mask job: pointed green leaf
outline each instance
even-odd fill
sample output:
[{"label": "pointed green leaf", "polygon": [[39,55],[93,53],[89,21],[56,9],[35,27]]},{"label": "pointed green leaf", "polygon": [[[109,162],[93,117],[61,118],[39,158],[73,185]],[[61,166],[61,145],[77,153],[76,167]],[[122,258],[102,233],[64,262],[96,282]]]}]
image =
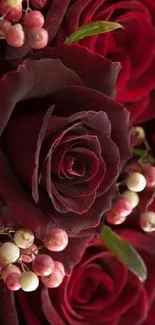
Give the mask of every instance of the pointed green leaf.
[{"label": "pointed green leaf", "polygon": [[70,44],[73,42],[77,41],[86,37],[103,33],[107,32],[112,31],[119,28],[123,28],[121,24],[115,22],[105,21],[96,21],[87,24],[80,27],[67,38],[66,39],[65,44]]},{"label": "pointed green leaf", "polygon": [[147,276],[147,269],[145,264],[143,260],[137,251],[129,244],[125,241],[118,235],[114,232],[108,226],[104,226],[103,231],[100,235],[101,240],[103,241],[105,245],[110,251],[114,253],[117,259],[123,264],[143,282],[146,280]]}]

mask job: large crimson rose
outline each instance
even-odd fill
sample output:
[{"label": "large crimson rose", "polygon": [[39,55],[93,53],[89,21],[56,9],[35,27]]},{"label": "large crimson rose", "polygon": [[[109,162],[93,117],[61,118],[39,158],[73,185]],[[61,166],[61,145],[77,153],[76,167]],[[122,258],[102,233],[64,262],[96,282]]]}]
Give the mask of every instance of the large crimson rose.
[{"label": "large crimson rose", "polygon": [[148,278],[146,282],[142,283],[119,262],[116,259],[114,255],[105,248],[101,242],[97,239],[89,244],[80,262],[73,270],[72,274],[64,280],[63,284],[57,289],[46,290],[45,288],[40,288],[40,290],[29,295],[20,291],[14,296],[8,291],[3,289],[3,303],[0,307],[7,311],[7,303],[10,303],[10,309],[6,314],[6,318],[0,317],[1,324],[5,325],[4,320],[9,322],[7,324],[17,324],[17,318],[20,324],[35,325],[46,325],[50,324],[59,325],[126,325],[154,325],[155,313],[155,266],[154,262],[155,254],[154,240],[142,232],[133,230],[123,229],[118,232],[122,237],[130,242],[141,254],[148,268]]},{"label": "large crimson rose", "polygon": [[[98,53],[122,64],[122,68],[119,74],[116,85],[117,91],[117,100],[124,103],[126,108],[131,111],[131,118],[132,122],[137,123],[155,116],[154,108],[155,96],[155,78],[154,80],[155,69],[155,4],[154,0],[119,0],[115,1],[109,0],[71,0],[68,7],[68,1],[64,11],[65,17],[56,38],[56,44],[63,43],[64,39],[80,26],[92,21],[105,20],[115,21],[121,23],[124,28],[105,34],[89,37],[79,41],[79,44],[87,47],[91,52]],[[48,20],[46,25],[52,37],[52,31]]]},{"label": "large crimson rose", "polygon": [[103,215],[110,208],[114,183],[124,162],[130,155],[129,140],[129,112],[109,97],[114,95],[114,85],[119,66],[78,46],[64,47],[46,49],[22,64],[14,71],[4,75],[0,82],[0,132],[1,138],[0,143],[2,150],[0,158],[1,177],[0,188],[0,194],[4,203],[10,210],[11,216],[15,223],[36,231],[39,237],[43,237],[47,228],[58,227],[64,228],[70,237],[78,237],[79,240],[71,238],[66,253],[59,254],[59,258],[64,259],[68,267],[72,265],[73,260],[77,260],[87,240],[81,237],[98,231]]}]

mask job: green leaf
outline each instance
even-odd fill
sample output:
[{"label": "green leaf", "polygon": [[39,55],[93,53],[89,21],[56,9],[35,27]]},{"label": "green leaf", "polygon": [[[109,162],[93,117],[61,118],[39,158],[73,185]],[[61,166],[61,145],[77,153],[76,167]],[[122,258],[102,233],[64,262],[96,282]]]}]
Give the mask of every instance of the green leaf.
[{"label": "green leaf", "polygon": [[75,31],[67,38],[66,39],[65,44],[71,44],[71,43],[89,36],[95,35],[112,31],[119,28],[123,28],[123,26],[121,24],[113,22],[107,21],[96,21],[87,24],[80,27]]},{"label": "green leaf", "polygon": [[133,149],[133,154],[139,157],[143,156],[146,152],[146,149]]},{"label": "green leaf", "polygon": [[147,269],[145,264],[143,260],[137,251],[129,244],[125,241],[118,235],[114,232],[108,226],[104,226],[103,231],[100,235],[101,240],[103,241],[105,245],[110,251],[114,253],[117,259],[123,264],[143,282],[146,280],[147,276]]}]

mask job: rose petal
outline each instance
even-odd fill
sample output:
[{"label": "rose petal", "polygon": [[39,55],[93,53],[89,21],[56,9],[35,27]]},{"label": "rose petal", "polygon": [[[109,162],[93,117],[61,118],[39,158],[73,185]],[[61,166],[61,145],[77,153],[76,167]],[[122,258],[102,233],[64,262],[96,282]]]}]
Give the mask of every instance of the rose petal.
[{"label": "rose petal", "polygon": [[[104,110],[108,117],[111,122],[112,128],[111,138],[119,148],[121,160],[121,167],[127,157],[131,156],[131,149],[129,141],[129,112],[124,108],[120,105],[102,94],[91,89],[80,87],[67,87],[67,88],[58,92],[54,94],[54,102],[57,108],[57,114],[60,116],[64,115],[68,110],[70,114],[74,114],[74,110],[83,111],[87,105],[89,105],[89,109],[93,111],[100,111]],[[71,104],[74,100],[74,105]],[[118,127],[118,120],[119,122],[119,130]]]},{"label": "rose petal", "polygon": [[62,46],[50,48],[46,48],[33,56],[32,59],[37,59],[41,57],[50,58],[59,58],[63,64],[71,69],[77,73],[84,82],[86,86],[100,91],[108,96],[113,97],[115,94],[114,86],[120,69],[120,64],[116,62],[112,62],[102,57],[97,54],[90,53],[86,48],[76,45],[72,45],[70,46]]},{"label": "rose petal", "polygon": [[13,292],[10,291],[3,282],[1,279],[0,284],[0,321],[1,325],[19,325],[17,312],[14,299],[14,295]]},{"label": "rose petal", "polygon": [[66,85],[73,84],[82,84],[80,78],[72,71],[67,68],[58,60],[43,59],[36,61],[25,61],[23,64],[19,66],[17,70],[4,75],[2,79],[0,79],[0,122],[1,120],[0,129],[0,135],[1,135],[13,111],[16,104],[20,101],[25,99],[43,97],[50,95],[55,91],[60,88]]}]

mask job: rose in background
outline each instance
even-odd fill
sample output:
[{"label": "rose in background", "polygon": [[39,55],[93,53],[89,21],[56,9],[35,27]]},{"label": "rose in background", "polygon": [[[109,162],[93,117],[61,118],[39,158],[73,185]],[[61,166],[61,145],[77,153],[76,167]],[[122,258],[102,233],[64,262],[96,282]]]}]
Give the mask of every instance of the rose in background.
[{"label": "rose in background", "polygon": [[[146,282],[142,283],[119,262],[112,253],[107,250],[98,238],[90,242],[81,260],[78,265],[74,267],[73,271],[69,277],[66,277],[63,283],[59,288],[47,291],[43,288],[40,288],[40,292],[35,292],[28,295],[20,291],[15,296],[15,300],[17,309],[13,308],[13,296],[12,299],[12,305],[10,309],[11,316],[18,317],[21,324],[30,324],[45,325],[43,324],[68,325],[78,324],[87,325],[93,325],[94,323],[98,325],[131,325],[154,325],[155,309],[155,279],[154,274],[155,270],[154,259],[155,255],[154,240],[142,232],[125,228],[119,231],[119,235],[133,245],[139,252],[143,258],[148,268],[148,278]],[[5,292],[4,299],[11,300],[11,292]],[[37,308],[42,305],[42,309]]]},{"label": "rose in background", "polygon": [[155,98],[155,83],[154,79],[155,65],[155,5],[154,0],[122,1],[100,0],[71,0],[67,10],[61,27],[56,37],[56,44],[60,44],[74,31],[79,27],[92,21],[103,20],[107,20],[119,22],[125,28],[116,30],[111,33],[101,34],[96,36],[88,37],[78,43],[88,48],[91,52],[100,54],[114,61],[121,62],[122,68],[119,74],[116,85],[117,93],[117,100],[124,103],[125,107],[130,110],[132,123],[139,123],[155,116],[154,106]]},{"label": "rose in background", "polygon": [[116,77],[120,66],[113,63],[78,46],[64,47],[47,49],[35,55],[32,60],[26,61],[14,71],[7,74],[0,80],[0,119],[1,123],[0,128],[1,139],[0,143],[2,150],[0,158],[1,177],[0,194],[5,205],[9,207],[12,219],[16,224],[37,232],[39,238],[43,238],[48,228],[59,227],[65,229],[70,237],[70,241],[65,253],[59,253],[57,258],[63,262],[68,270],[80,257],[90,236],[99,231],[104,213],[110,208],[115,182],[123,163],[127,160],[130,154],[129,137],[130,129],[128,111],[112,99]]}]

